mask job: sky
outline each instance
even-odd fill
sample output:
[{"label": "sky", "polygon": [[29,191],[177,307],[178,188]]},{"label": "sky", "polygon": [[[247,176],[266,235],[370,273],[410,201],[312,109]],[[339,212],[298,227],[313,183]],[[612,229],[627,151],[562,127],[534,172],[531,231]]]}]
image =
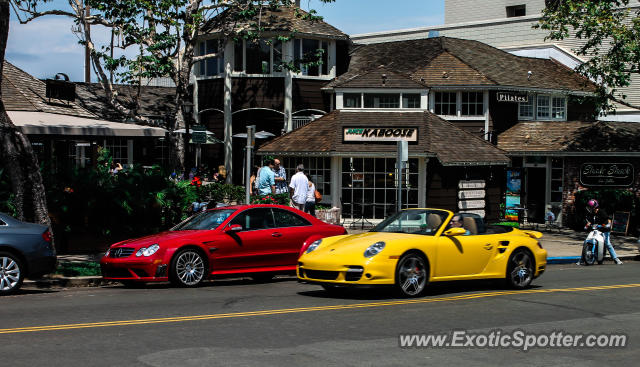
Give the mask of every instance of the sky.
[{"label": "sky", "polygon": [[[20,24],[12,11],[8,42],[6,52],[6,60],[34,76],[38,78],[51,78],[57,73],[65,73],[74,81],[82,81],[84,73],[84,48],[78,44],[78,39],[71,30],[73,23],[67,18],[56,16],[41,17],[27,24]],[[318,0],[301,0],[301,8],[306,9],[314,9],[329,23],[349,35],[389,30],[431,26],[444,23],[444,0],[337,0],[333,3],[325,4]],[[107,34],[96,29],[92,34],[95,42],[108,40]],[[66,0],[54,0],[52,6],[64,8],[68,5]]]}]

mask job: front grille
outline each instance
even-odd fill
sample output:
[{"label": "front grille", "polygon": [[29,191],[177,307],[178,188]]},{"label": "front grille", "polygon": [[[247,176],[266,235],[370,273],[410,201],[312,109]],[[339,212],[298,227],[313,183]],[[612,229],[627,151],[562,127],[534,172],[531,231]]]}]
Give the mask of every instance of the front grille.
[{"label": "front grille", "polygon": [[353,266],[348,269],[345,275],[345,280],[348,281],[359,281],[361,278],[364,271],[363,267],[357,266]]},{"label": "front grille", "polygon": [[118,247],[120,248],[115,248],[110,250],[109,257],[112,258],[123,258],[132,255],[135,250],[134,248],[122,247]]},{"label": "front grille", "polygon": [[314,270],[304,269],[307,278],[315,279],[328,280],[334,280],[338,278],[339,272],[335,271],[326,271]]},{"label": "front grille", "polygon": [[124,268],[103,268],[102,271],[103,276],[107,278],[134,278],[130,271]]}]

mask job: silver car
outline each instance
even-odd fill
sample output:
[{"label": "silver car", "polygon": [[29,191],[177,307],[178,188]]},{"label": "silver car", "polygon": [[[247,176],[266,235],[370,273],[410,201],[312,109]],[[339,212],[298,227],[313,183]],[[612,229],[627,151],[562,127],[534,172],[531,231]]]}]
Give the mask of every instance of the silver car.
[{"label": "silver car", "polygon": [[52,244],[49,228],[44,225],[22,222],[4,213],[0,213],[0,296],[12,293],[19,289],[25,278],[38,278],[55,270],[57,260],[55,250]]}]

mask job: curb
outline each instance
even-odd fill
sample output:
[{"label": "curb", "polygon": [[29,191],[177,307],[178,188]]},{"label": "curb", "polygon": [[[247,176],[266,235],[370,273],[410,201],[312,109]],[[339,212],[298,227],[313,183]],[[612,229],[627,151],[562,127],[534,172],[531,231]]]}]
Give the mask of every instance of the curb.
[{"label": "curb", "polygon": [[34,280],[25,280],[23,284],[34,286],[38,288],[48,288],[59,287],[63,288],[72,287],[97,287],[102,285],[113,284],[113,282],[103,280],[102,276],[85,276],[81,277],[69,277],[49,278]]},{"label": "curb", "polygon": [[[563,257],[547,257],[547,264],[569,264],[578,262],[581,258],[581,256],[567,256]],[[619,259],[625,261],[640,261],[640,255],[626,255],[624,256],[619,256]],[[605,257],[605,262],[607,259]]]}]

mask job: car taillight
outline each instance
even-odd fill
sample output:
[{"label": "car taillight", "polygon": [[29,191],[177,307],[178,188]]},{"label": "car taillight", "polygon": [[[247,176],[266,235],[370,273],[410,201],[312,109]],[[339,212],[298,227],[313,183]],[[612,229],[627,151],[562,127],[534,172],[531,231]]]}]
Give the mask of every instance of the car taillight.
[{"label": "car taillight", "polygon": [[47,229],[43,234],[42,232],[42,237],[47,243],[51,243],[51,232]]}]

